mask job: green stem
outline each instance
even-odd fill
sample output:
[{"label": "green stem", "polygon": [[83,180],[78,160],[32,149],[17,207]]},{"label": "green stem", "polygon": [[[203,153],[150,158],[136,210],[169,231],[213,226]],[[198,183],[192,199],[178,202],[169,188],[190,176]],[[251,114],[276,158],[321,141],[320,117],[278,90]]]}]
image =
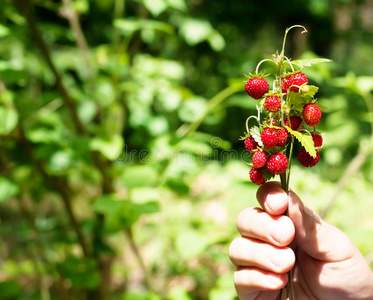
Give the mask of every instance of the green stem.
[{"label": "green stem", "polygon": [[294,28],[299,27],[305,29],[302,31],[302,35],[303,34],[308,32],[306,28],[304,26],[300,25],[294,25],[290,27],[285,30],[285,33],[283,43],[282,50],[280,55],[283,56],[284,54],[286,41],[287,35],[290,30]]},{"label": "green stem", "polygon": [[218,105],[224,100],[233,94],[239,91],[241,89],[236,85],[231,85],[226,88],[209,100],[208,104],[205,110],[201,116],[197,120],[190,124],[190,125],[185,131],[180,133],[180,137],[189,136],[196,131],[201,124],[205,117]]}]

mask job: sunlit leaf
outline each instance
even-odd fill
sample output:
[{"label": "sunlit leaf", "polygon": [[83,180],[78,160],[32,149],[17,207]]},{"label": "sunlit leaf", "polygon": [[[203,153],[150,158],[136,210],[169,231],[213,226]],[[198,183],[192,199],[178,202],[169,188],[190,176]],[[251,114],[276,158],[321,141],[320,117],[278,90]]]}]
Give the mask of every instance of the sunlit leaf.
[{"label": "sunlit leaf", "polygon": [[261,147],[263,147],[263,144],[261,138],[261,134],[260,130],[258,126],[254,126],[250,128],[250,132],[249,132],[250,134],[259,145]]},{"label": "sunlit leaf", "polygon": [[312,157],[316,157],[316,151],[313,140],[310,134],[297,131],[291,129],[290,127],[286,126],[285,125],[286,128],[290,133],[292,135],[300,142],[305,149]]},{"label": "sunlit leaf", "polygon": [[297,60],[292,61],[292,64],[298,65],[300,67],[308,67],[314,64],[329,62],[332,62],[332,60],[324,58],[313,58],[309,59]]},{"label": "sunlit leaf", "polygon": [[18,115],[14,109],[12,109],[4,107],[0,107],[0,135],[6,135],[8,134],[17,126],[18,122]]},{"label": "sunlit leaf", "polygon": [[16,184],[5,177],[0,177],[0,202],[3,202],[14,196],[18,194],[19,190],[19,188]]}]

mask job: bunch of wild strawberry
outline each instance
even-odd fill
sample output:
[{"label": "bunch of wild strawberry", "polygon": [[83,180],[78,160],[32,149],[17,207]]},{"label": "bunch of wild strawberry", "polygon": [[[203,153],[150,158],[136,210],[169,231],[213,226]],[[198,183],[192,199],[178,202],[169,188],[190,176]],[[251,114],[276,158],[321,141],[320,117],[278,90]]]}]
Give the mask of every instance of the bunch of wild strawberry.
[{"label": "bunch of wild strawberry", "polygon": [[[252,168],[250,172],[250,179],[256,184],[260,185],[264,183],[275,175],[279,175],[284,188],[288,189],[291,160],[293,154],[295,141],[299,142],[301,147],[297,155],[300,164],[306,167],[313,167],[318,163],[323,140],[321,134],[315,130],[321,119],[323,106],[314,98],[319,88],[308,84],[308,78],[303,72],[302,67],[317,63],[331,61],[326,59],[314,59],[299,61],[292,61],[284,55],[284,47],[280,54],[276,53],[272,59],[265,59],[259,63],[254,74],[250,74],[245,86],[247,94],[260,102],[258,106],[258,116],[250,116],[246,123],[247,131],[243,139],[245,147],[252,155]],[[278,73],[274,74],[263,75],[258,72],[260,64],[266,61],[276,64]],[[265,78],[270,75],[274,77],[272,90],[269,89],[270,85]],[[250,119],[256,119],[258,125],[249,126]],[[284,44],[287,33],[291,28],[300,26],[296,25],[288,29],[285,33]],[[263,110],[266,116],[261,117]],[[296,70],[294,66],[299,66]]]}]

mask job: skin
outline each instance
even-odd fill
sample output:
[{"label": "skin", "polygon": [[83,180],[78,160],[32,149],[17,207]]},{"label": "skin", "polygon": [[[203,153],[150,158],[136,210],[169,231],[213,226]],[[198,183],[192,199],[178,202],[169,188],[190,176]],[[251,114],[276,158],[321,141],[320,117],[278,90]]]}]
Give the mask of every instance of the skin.
[{"label": "skin", "polygon": [[[239,214],[237,224],[241,237],[235,239],[231,244],[229,250],[230,259],[237,267],[234,277],[235,286],[240,300],[261,299],[269,300],[278,298],[280,291],[287,283],[288,279],[287,272],[293,269],[293,299],[373,299],[373,274],[361,253],[347,236],[337,228],[324,221],[317,215],[305,206],[296,194],[291,191],[288,196],[277,182],[269,182],[258,188],[257,199],[262,208],[247,208]],[[288,207],[289,217],[283,215]]]}]

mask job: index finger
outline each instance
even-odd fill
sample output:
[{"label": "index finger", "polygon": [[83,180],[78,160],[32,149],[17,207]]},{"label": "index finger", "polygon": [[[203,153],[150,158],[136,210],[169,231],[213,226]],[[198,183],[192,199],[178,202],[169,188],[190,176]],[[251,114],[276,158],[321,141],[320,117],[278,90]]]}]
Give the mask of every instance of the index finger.
[{"label": "index finger", "polygon": [[279,215],[284,214],[288,206],[288,196],[286,192],[282,188],[280,182],[269,182],[260,186],[257,192],[257,199],[262,208],[269,214],[274,215]]}]

